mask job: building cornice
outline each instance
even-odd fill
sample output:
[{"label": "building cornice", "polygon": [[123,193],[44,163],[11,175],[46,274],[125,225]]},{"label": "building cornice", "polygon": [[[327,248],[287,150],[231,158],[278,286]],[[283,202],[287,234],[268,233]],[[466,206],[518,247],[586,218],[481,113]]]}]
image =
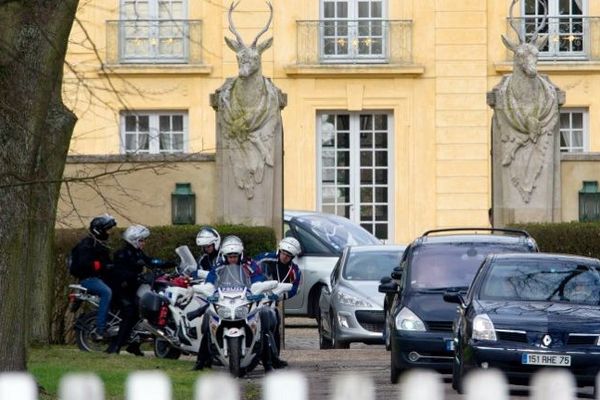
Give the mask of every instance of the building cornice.
[{"label": "building cornice", "polygon": [[119,154],[97,155],[69,155],[66,160],[67,164],[91,164],[114,163],[149,163],[172,162],[215,162],[215,153],[188,153],[184,154],[178,153],[180,154]]}]

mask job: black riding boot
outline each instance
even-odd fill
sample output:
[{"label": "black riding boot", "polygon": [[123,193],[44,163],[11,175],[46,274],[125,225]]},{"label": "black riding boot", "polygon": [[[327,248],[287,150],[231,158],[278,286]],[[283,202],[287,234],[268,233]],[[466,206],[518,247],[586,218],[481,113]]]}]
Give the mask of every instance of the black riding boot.
[{"label": "black riding boot", "polygon": [[211,368],[211,358],[209,346],[209,336],[210,334],[208,324],[208,320],[209,319],[205,318],[202,323],[201,328],[202,336],[197,356],[197,360],[195,365],[192,370],[202,370],[205,368]]}]

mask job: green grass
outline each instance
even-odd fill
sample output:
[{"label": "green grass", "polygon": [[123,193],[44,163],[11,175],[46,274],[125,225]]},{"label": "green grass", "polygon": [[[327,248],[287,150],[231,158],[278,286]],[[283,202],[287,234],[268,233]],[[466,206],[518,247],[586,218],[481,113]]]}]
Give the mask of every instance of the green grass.
[{"label": "green grass", "polygon": [[194,385],[200,373],[191,370],[194,363],[191,359],[171,360],[158,359],[153,356],[136,357],[123,352],[119,355],[110,355],[102,353],[93,353],[83,352],[73,346],[50,346],[29,349],[28,371],[33,374],[42,392],[41,398],[45,400],[53,400],[57,399],[58,384],[61,377],[68,373],[75,372],[89,372],[97,374],[104,383],[106,400],[124,400],[126,378],[132,371],[146,370],[161,371],[168,375],[172,383],[173,400],[193,400]]}]

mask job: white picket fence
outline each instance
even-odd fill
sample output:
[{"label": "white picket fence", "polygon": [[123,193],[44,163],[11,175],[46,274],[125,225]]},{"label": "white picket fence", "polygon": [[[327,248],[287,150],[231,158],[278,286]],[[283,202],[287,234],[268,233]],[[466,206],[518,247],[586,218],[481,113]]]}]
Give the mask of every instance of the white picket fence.
[{"label": "white picket fence", "polygon": [[[530,393],[530,400],[572,400],[576,398],[576,389],[572,375],[566,370],[554,369],[540,372],[533,378]],[[125,400],[172,400],[172,389],[170,380],[164,373],[151,371],[133,372],[127,379],[125,390]],[[443,400],[445,387],[440,375],[430,371],[411,371],[404,376],[398,386],[397,400]],[[262,381],[262,400],[308,400],[308,381],[301,373],[290,371],[268,374]],[[481,370],[473,373],[465,379],[466,400],[509,400],[509,388],[503,375],[499,372],[491,370]],[[100,378],[92,374],[71,374],[63,377],[59,383],[59,400],[105,400],[104,386]],[[193,400],[240,400],[240,389],[237,381],[226,374],[212,373],[200,377],[195,383]],[[333,377],[331,400],[376,400],[374,381],[369,376],[350,374]],[[38,400],[38,389],[33,377],[26,373],[0,373],[0,400]]]}]

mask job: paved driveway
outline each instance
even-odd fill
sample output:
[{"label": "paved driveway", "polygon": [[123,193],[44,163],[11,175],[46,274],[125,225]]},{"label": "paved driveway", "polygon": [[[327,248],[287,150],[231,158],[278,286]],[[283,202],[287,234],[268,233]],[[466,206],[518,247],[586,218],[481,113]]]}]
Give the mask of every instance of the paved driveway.
[{"label": "paved driveway", "polygon": [[[282,357],[290,363],[290,369],[299,370],[308,378],[309,386],[310,400],[330,400],[331,394],[332,378],[339,374],[351,372],[370,375],[375,382],[376,392],[376,400],[394,400],[398,399],[399,386],[389,383],[389,373],[390,353],[386,351],[383,345],[352,344],[350,350],[319,350],[317,329],[314,320],[297,318],[286,318],[285,348],[282,352]],[[258,380],[264,376],[263,372],[260,366],[243,381],[247,388],[253,387],[247,392],[255,394],[246,396],[247,400],[259,398],[256,393]],[[450,386],[450,376],[445,376],[445,400],[463,399]],[[525,387],[514,386],[511,391],[510,399],[528,399],[528,394]],[[593,399],[591,388],[585,388],[578,391],[578,398]]]}]

